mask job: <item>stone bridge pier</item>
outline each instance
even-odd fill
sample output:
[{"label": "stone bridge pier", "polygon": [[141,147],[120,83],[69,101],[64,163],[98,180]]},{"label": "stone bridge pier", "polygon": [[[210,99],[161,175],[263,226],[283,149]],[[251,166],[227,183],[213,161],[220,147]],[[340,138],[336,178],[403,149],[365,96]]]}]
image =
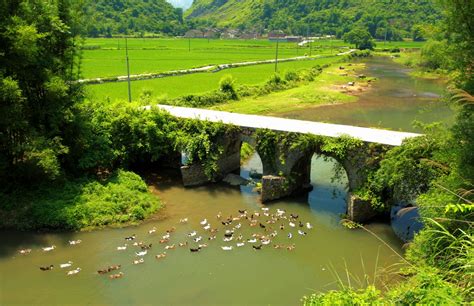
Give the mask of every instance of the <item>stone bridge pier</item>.
[{"label": "stone bridge pier", "polygon": [[316,154],[334,158],[347,174],[348,184],[347,214],[349,219],[360,222],[373,218],[376,214],[369,203],[352,194],[367,182],[367,176],[370,170],[378,166],[383,155],[389,147],[372,143],[362,142],[358,145],[346,148],[344,152],[332,153],[321,145],[305,149],[294,147],[289,144],[276,144],[272,152],[259,152],[253,131],[249,129],[243,129],[238,132],[227,133],[218,139],[214,144],[220,148],[221,154],[217,161],[218,170],[211,176],[206,175],[204,165],[197,163],[181,166],[181,172],[184,186],[196,186],[222,180],[227,174],[240,170],[240,153],[242,142],[247,142],[255,147],[262,161],[263,169],[261,192],[261,202],[268,202],[311,190],[310,177],[312,156]]}]

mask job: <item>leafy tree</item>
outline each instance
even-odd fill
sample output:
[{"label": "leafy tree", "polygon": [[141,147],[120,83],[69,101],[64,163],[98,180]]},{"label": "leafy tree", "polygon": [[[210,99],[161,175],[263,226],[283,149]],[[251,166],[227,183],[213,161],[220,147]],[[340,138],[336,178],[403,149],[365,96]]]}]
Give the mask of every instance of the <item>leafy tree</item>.
[{"label": "leafy tree", "polygon": [[375,44],[372,38],[372,37],[368,31],[362,28],[358,27],[359,28],[355,28],[343,36],[344,41],[348,42],[352,44],[355,44],[356,48],[362,50],[369,49],[373,49],[375,46]]},{"label": "leafy tree", "polygon": [[60,159],[69,150],[63,143],[63,131],[73,117],[72,108],[80,96],[80,87],[71,82],[76,76],[75,58],[78,42],[76,38],[78,31],[75,2],[67,0],[46,1],[32,0],[28,1],[0,1],[0,114],[0,176],[0,180],[10,181],[20,177],[31,179],[54,178],[61,174]]}]

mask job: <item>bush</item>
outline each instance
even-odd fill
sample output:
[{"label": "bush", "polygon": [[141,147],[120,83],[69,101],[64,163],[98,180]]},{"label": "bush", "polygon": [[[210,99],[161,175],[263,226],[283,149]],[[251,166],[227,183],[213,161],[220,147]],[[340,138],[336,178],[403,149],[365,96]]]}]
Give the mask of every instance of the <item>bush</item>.
[{"label": "bush", "polygon": [[238,96],[235,89],[234,85],[235,81],[231,75],[226,75],[222,77],[219,83],[219,87],[221,91],[229,95],[231,99],[236,100],[238,99]]},{"label": "bush", "polygon": [[343,290],[335,291],[330,291],[326,293],[314,294],[308,297],[303,297],[303,304],[306,306],[326,305],[330,306],[335,305],[374,305],[383,304],[383,301],[381,297],[380,292],[373,286],[368,286],[367,288],[358,290],[350,289],[347,288]]},{"label": "bush", "polygon": [[113,225],[136,223],[154,213],[160,206],[159,200],[153,195],[149,193],[146,183],[137,175],[131,172],[120,170],[112,174],[108,180],[100,182],[95,179],[87,178],[66,181],[60,184],[41,186],[34,190],[18,190],[12,194],[0,194],[0,212],[9,218],[1,218],[0,227],[7,227],[25,229],[57,229],[76,230]]}]

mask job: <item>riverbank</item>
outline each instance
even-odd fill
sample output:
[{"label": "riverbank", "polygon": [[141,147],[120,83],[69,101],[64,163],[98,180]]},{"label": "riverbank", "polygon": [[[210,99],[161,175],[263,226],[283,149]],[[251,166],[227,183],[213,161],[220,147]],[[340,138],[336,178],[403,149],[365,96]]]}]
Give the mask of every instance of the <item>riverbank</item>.
[{"label": "riverbank", "polygon": [[364,69],[365,64],[361,63],[346,62],[329,65],[329,67],[325,67],[313,80],[289,89],[271,93],[261,96],[257,96],[245,97],[240,100],[214,106],[210,109],[232,112],[250,114],[264,114],[271,115],[318,106],[327,105],[331,105],[354,102],[358,100],[357,95],[370,89],[375,79],[368,77],[359,75],[358,71]]},{"label": "riverbank", "polygon": [[18,190],[0,195],[0,229],[38,230],[65,230],[84,231],[108,227],[121,227],[137,224],[158,211],[161,206],[160,200],[149,192],[146,184],[136,173],[119,170],[103,181],[92,178],[87,178],[68,180],[45,186],[41,185],[27,190]]}]

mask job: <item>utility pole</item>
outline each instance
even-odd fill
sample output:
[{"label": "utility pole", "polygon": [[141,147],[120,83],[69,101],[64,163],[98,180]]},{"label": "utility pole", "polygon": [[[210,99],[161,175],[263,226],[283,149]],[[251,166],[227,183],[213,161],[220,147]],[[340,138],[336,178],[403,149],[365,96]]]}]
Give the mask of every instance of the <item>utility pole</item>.
[{"label": "utility pole", "polygon": [[307,40],[309,48],[309,56],[312,56],[312,49],[311,40],[309,36],[309,24],[307,27]]},{"label": "utility pole", "polygon": [[278,59],[279,43],[279,38],[277,38],[276,52],[275,61],[275,74],[278,70]]},{"label": "utility pole", "polygon": [[126,54],[127,73],[128,85],[128,98],[130,103],[132,101],[131,94],[131,89],[130,72],[129,60],[128,49],[128,43],[127,38],[125,38]]}]

